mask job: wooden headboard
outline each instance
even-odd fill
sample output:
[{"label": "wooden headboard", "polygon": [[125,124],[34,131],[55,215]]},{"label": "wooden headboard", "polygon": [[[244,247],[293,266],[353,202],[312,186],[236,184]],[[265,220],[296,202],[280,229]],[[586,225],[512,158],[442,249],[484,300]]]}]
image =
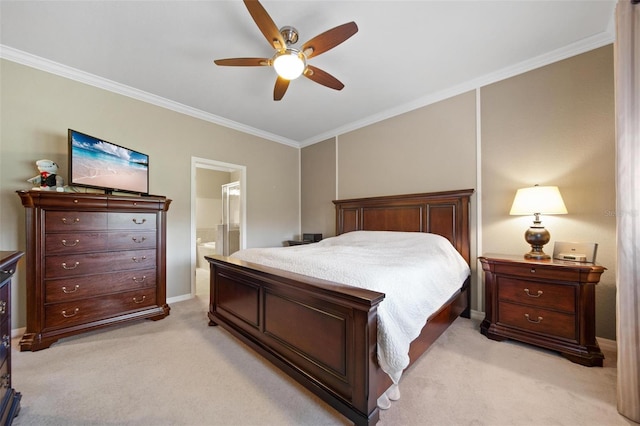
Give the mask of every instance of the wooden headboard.
[{"label": "wooden headboard", "polygon": [[411,232],[426,232],[441,235],[448,239],[468,263],[470,263],[470,249],[469,204],[473,189],[454,191],[374,197],[333,201],[336,207],[336,235],[357,230],[381,230]]}]

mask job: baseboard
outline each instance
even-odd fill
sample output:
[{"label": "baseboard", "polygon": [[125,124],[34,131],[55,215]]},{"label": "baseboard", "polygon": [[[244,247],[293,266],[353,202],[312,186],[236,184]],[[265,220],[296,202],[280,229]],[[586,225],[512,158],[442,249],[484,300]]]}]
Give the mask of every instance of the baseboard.
[{"label": "baseboard", "polygon": [[598,337],[596,338],[597,340],[599,345],[602,350],[617,352],[617,341],[604,338]]},{"label": "baseboard", "polygon": [[13,329],[12,328],[11,334],[11,338],[21,337],[26,331],[26,327],[21,327],[23,328]]},{"label": "baseboard", "polygon": [[193,298],[194,296],[189,293],[187,294],[185,294],[167,299],[167,304],[177,303],[180,302],[188,300]]},{"label": "baseboard", "polygon": [[472,320],[481,322],[484,318],[485,317],[485,313],[480,311],[475,310],[471,310],[470,315],[470,317]]}]

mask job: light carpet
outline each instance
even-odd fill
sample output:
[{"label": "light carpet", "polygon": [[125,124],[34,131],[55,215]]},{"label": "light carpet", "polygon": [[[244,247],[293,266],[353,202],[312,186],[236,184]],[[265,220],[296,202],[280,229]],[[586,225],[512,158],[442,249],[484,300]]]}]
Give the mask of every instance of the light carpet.
[{"label": "light carpet", "polygon": [[[278,370],[221,328],[208,326],[206,270],[198,270],[197,298],[171,305],[171,316],[159,321],[141,321],[63,339],[48,349],[36,352],[17,352],[18,338],[13,341],[13,387],[23,395],[21,412],[14,422],[16,426],[37,425],[346,425],[351,423],[326,404]],[[379,425],[636,425],[617,413],[615,400],[616,370],[615,352],[605,352],[604,368],[588,368],[570,362],[556,353],[509,341],[494,342],[481,335],[477,321],[459,318],[436,343],[403,377],[401,384],[402,398],[381,414]]]}]

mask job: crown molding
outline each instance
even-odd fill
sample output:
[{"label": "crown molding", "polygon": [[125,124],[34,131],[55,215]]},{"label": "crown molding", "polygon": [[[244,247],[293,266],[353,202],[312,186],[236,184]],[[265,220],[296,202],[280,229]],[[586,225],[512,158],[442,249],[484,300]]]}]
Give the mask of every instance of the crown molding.
[{"label": "crown molding", "polygon": [[0,57],[21,64],[148,103],[189,116],[292,147],[302,148],[376,123],[482,87],[598,48],[614,42],[615,33],[610,24],[607,31],[556,50],[499,70],[415,100],[320,134],[300,142],[267,132],[173,101],[82,71],[0,44]]},{"label": "crown molding", "polygon": [[105,90],[189,116],[248,134],[296,148],[300,147],[298,142],[290,139],[254,128],[174,101],[101,77],[16,49],[0,44],[0,58],[14,62],[85,84]]},{"label": "crown molding", "polygon": [[615,39],[614,32],[609,29],[607,31],[564,47],[499,70],[429,95],[365,118],[305,140],[300,143],[301,148],[332,138],[338,135],[347,133],[376,123],[429,105],[467,92],[472,91],[497,82],[589,51],[613,43]]}]

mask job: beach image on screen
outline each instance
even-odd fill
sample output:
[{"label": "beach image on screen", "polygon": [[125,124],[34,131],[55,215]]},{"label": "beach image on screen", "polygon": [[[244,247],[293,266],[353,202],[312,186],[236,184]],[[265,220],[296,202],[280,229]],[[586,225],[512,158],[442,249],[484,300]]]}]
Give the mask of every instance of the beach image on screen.
[{"label": "beach image on screen", "polygon": [[108,188],[143,193],[148,193],[148,156],[77,132],[72,132],[72,171],[71,182],[74,184]]}]

